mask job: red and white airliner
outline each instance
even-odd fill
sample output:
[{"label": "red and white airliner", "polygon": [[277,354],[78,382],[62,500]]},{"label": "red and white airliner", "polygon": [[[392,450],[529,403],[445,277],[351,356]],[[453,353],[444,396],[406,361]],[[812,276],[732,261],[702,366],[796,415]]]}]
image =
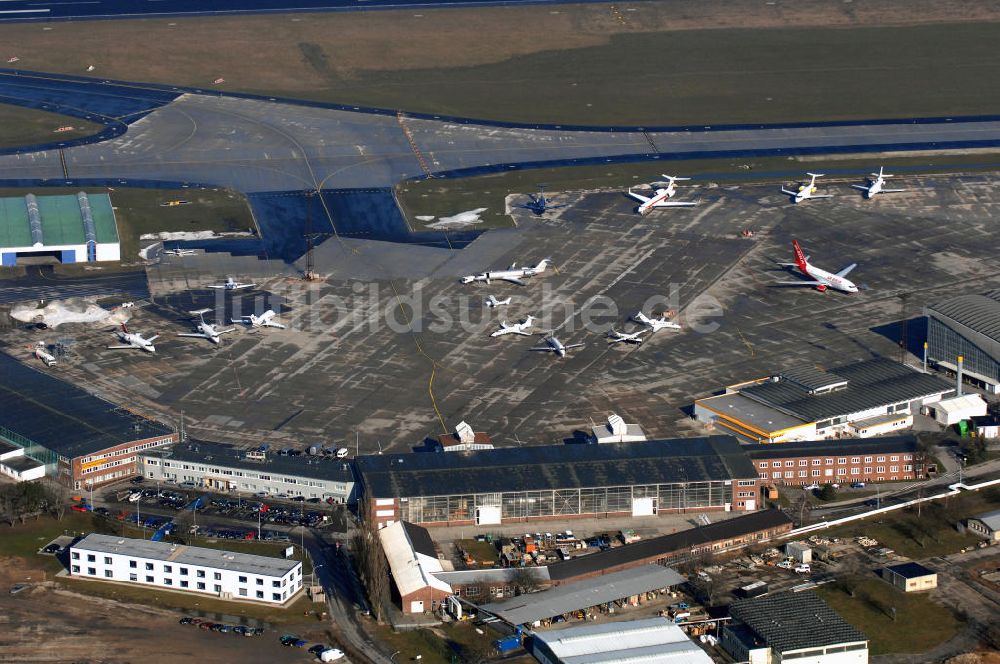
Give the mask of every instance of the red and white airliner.
[{"label": "red and white airliner", "polygon": [[629,187],[628,195],[641,203],[636,209],[639,215],[644,215],[656,208],[665,207],[687,207],[696,206],[698,202],[676,202],[668,200],[676,194],[675,182],[690,180],[690,178],[671,176],[663,174],[663,177],[667,180],[667,188],[657,188],[654,195],[650,197],[643,196],[634,192]]},{"label": "red and white airliner", "polygon": [[795,263],[782,263],[783,266],[797,267],[804,275],[813,279],[813,281],[778,282],[779,285],[814,286],[818,291],[823,292],[830,288],[848,293],[857,293],[859,289],[854,283],[844,277],[858,265],[853,263],[834,274],[809,264],[808,257],[803,252],[797,241],[793,239],[792,243],[795,259]]}]

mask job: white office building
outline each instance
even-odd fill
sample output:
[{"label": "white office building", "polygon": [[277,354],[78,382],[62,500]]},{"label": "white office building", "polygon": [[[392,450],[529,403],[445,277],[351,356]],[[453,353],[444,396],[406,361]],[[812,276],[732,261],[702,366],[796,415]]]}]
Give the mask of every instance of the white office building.
[{"label": "white office building", "polygon": [[70,572],[74,577],[152,587],[211,596],[221,599],[247,601],[270,605],[283,605],[293,600],[303,588],[302,565],[299,561],[213,549],[99,534],[90,534],[70,547]]},{"label": "white office building", "polygon": [[152,450],[140,456],[140,473],[149,480],[179,483],[190,482],[199,487],[221,492],[261,493],[271,496],[314,498],[335,503],[356,503],[354,475],[348,460],[319,455],[288,456],[263,448],[244,450],[218,443],[198,441],[178,445],[166,450]]}]

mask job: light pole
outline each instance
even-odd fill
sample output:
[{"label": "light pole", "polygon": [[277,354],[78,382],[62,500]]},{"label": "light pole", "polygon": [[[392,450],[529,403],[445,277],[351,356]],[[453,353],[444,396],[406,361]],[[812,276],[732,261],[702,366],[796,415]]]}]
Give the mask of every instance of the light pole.
[{"label": "light pole", "polygon": [[391,654],[389,660],[391,662],[393,662],[393,658],[401,652],[398,650]]}]

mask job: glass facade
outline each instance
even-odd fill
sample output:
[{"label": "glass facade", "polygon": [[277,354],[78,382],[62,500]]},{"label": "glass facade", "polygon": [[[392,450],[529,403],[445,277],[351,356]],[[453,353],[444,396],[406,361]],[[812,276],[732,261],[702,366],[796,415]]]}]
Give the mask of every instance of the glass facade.
[{"label": "glass facade", "polygon": [[475,520],[477,507],[500,506],[503,521],[527,518],[620,512],[632,513],[634,499],[653,498],[656,510],[677,510],[697,508],[723,508],[731,499],[733,486],[722,481],[698,482],[608,487],[543,490],[480,494],[445,495],[401,498],[399,519],[415,523],[437,523]]},{"label": "glass facade", "polygon": [[963,356],[963,363],[965,369],[987,378],[994,383],[1000,382],[1000,364],[988,354],[949,327],[931,316],[928,327],[928,360],[933,361],[943,361],[955,366],[959,355]]}]

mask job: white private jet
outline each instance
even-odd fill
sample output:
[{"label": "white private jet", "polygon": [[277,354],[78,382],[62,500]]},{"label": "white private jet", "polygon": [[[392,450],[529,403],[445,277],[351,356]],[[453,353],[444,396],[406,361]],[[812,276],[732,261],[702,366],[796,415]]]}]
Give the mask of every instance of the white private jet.
[{"label": "white private jet", "polygon": [[493,295],[489,295],[485,302],[486,306],[489,308],[496,308],[502,306],[509,305],[511,302],[511,297],[499,300]]},{"label": "white private jet", "polygon": [[529,315],[521,321],[513,324],[509,324],[505,321],[501,321],[501,328],[493,332],[490,336],[495,338],[509,334],[516,334],[524,336],[531,336],[533,335],[525,330],[531,328],[535,318]]},{"label": "white private jet", "polygon": [[663,188],[657,188],[652,197],[647,197],[634,192],[629,188],[627,194],[634,199],[640,201],[640,205],[636,209],[637,213],[644,216],[655,208],[668,207],[689,207],[698,205],[698,202],[677,202],[668,200],[676,194],[675,182],[690,180],[690,178],[686,178],[666,175],[662,175],[667,181],[667,187]]},{"label": "white private jet", "polygon": [[209,324],[204,321],[203,315],[211,310],[209,309],[202,309],[189,312],[193,315],[197,315],[200,321],[195,325],[196,333],[183,333],[176,335],[180,337],[187,337],[204,338],[216,344],[220,344],[222,334],[234,331],[235,327],[217,330],[215,324]]},{"label": "white private jet", "polygon": [[235,290],[247,288],[254,288],[258,284],[252,283],[243,283],[237,282],[230,277],[227,277],[226,282],[222,284],[209,285],[208,288],[214,289]]},{"label": "white private jet", "polygon": [[644,340],[640,336],[650,330],[643,329],[633,333],[622,333],[612,328],[607,334],[610,344],[619,343],[632,343],[640,346]]},{"label": "white private jet", "polygon": [[126,324],[122,322],[120,331],[116,331],[116,335],[123,345],[107,346],[108,349],[139,349],[151,353],[155,353],[155,348],[153,341],[159,337],[159,335],[155,335],[149,338],[145,338],[139,333],[131,333],[128,329]]},{"label": "white private jet", "polygon": [[564,345],[552,334],[545,337],[543,341],[545,345],[531,348],[528,350],[531,351],[552,352],[561,357],[566,357],[566,351],[573,348],[586,346],[582,343]]},{"label": "white private jet", "polygon": [[184,256],[193,255],[196,253],[195,250],[184,249],[178,248],[173,249],[164,249],[162,253],[165,255],[176,256],[180,257]]},{"label": "white private jet", "polygon": [[887,193],[902,192],[906,189],[895,189],[885,188],[886,178],[895,177],[890,174],[884,174],[883,169],[881,166],[878,173],[871,173],[868,185],[850,185],[854,188],[865,191],[865,196],[870,199],[880,193]]},{"label": "white private jet", "polygon": [[831,198],[833,195],[822,195],[816,194],[817,188],[815,185],[817,177],[824,177],[824,174],[807,173],[811,179],[808,185],[800,185],[796,191],[789,190],[782,187],[781,191],[785,194],[791,196],[796,204],[808,199]]},{"label": "white private jet", "polygon": [[830,288],[848,293],[857,293],[859,289],[854,283],[845,278],[858,264],[854,263],[834,274],[808,264],[808,256],[804,255],[797,241],[792,241],[795,259],[795,263],[782,263],[781,265],[788,267],[797,267],[804,275],[813,279],[812,281],[778,282],[779,285],[791,285],[800,286],[805,285],[814,286],[818,291],[823,292]]},{"label": "white private jet", "polygon": [[477,281],[484,281],[488,284],[493,280],[502,280],[521,285],[526,285],[524,278],[536,276],[545,272],[551,259],[546,257],[533,267],[528,266],[517,268],[516,264],[512,264],[507,270],[502,270],[466,276],[461,279],[462,284],[468,284]]},{"label": "white private jet", "polygon": [[274,311],[269,309],[259,317],[253,314],[242,316],[238,319],[231,319],[231,323],[236,324],[242,324],[252,328],[271,327],[282,329],[286,329],[286,326],[279,323],[274,320],[277,316]]},{"label": "white private jet", "polygon": [[648,318],[643,312],[639,311],[632,318],[633,321],[646,326],[654,333],[662,329],[667,329],[678,330],[682,329],[680,324],[668,320],[664,314],[659,318]]}]

